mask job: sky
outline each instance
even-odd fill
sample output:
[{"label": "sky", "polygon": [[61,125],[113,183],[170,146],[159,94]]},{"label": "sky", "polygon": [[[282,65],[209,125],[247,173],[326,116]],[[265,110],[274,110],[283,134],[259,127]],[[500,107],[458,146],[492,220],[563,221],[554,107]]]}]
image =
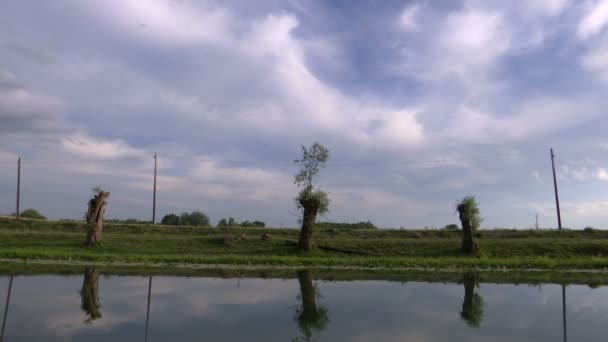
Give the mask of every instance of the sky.
[{"label": "sky", "polygon": [[320,220],[344,222],[370,221],[385,228],[441,227],[458,221],[454,203],[465,195],[475,195],[483,217],[482,228],[533,228],[537,214],[541,228],[557,227],[549,148],[554,148],[563,226],[608,228],[608,57],[608,0],[468,1],[336,1],[90,0],[33,1],[3,0],[0,19],[0,213],[15,212],[17,158],[22,157],[21,208],[34,208],[50,218],[82,218],[93,186],[99,185],[111,192],[106,217],[151,219],[154,153],[158,154],[157,221],[167,213],[200,210],[208,214],[212,223],[230,215],[242,220],[261,220],[274,227],[297,227],[298,213],[294,200],[299,190],[293,181],[302,147],[319,141],[331,151],[327,167],[321,170],[316,184],[331,197],[330,212]]}]

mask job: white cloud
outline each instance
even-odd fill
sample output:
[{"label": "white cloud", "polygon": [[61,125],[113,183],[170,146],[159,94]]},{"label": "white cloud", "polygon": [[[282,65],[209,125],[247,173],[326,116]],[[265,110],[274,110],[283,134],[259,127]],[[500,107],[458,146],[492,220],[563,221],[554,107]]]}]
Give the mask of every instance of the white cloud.
[{"label": "white cloud", "polygon": [[596,117],[601,114],[594,106],[590,106],[581,100],[552,97],[532,98],[523,103],[511,113],[504,113],[500,116],[482,112],[473,108],[463,107],[452,115],[452,119],[441,134],[452,139],[456,139],[471,142],[497,143],[515,142],[556,132]]},{"label": "white cloud", "polygon": [[590,202],[568,203],[563,204],[567,211],[584,218],[595,218],[599,217],[606,218],[608,217],[608,201],[594,201]]},{"label": "white cloud", "polygon": [[608,23],[608,0],[596,0],[592,6],[589,6],[588,10],[586,14],[579,24],[578,29],[578,35],[583,39],[588,38],[601,32],[601,31]]},{"label": "white cloud", "polygon": [[573,169],[571,170],[571,174],[574,179],[582,181],[588,179],[590,174],[590,172],[586,167],[582,167],[578,169]]},{"label": "white cloud", "polygon": [[245,199],[261,201],[282,200],[293,197],[296,192],[291,175],[278,171],[268,171],[253,167],[249,168],[237,167],[222,167],[215,161],[199,161],[191,169],[189,176],[194,183],[199,184],[199,188],[198,192],[211,198],[238,199]]},{"label": "white cloud", "polygon": [[532,170],[531,175],[532,173],[533,178],[538,182],[542,182],[539,172],[536,170]]},{"label": "white cloud", "polygon": [[118,3],[114,3],[110,6],[104,2],[84,5],[91,6],[91,13],[97,16],[108,25],[118,28],[123,32],[138,38],[150,41],[162,42],[164,44],[192,44],[204,42],[221,43],[228,37],[227,33],[231,18],[229,12],[219,7],[211,8],[199,1],[196,7],[186,2],[162,1],[155,0],[142,2],[135,0],[126,0]]},{"label": "white cloud", "polygon": [[588,71],[597,75],[602,79],[608,82],[608,40],[601,45],[594,46],[593,48],[582,57],[582,66]]},{"label": "white cloud", "polygon": [[0,68],[0,136],[4,134],[13,134],[37,132],[53,132],[59,130],[64,123],[61,112],[64,108],[63,103],[60,99],[28,90],[22,86],[16,75]]},{"label": "white cloud", "polygon": [[122,140],[114,140],[112,141],[97,139],[84,134],[75,134],[70,136],[66,137],[61,140],[61,146],[64,151],[84,158],[111,159],[130,157],[143,157],[146,155],[141,151],[130,146]]},{"label": "white cloud", "polygon": [[469,9],[465,11],[450,14],[446,19],[445,25],[439,37],[438,42],[441,53],[445,54],[445,58],[443,67],[455,70],[459,70],[464,67],[471,68],[485,67],[491,65],[495,60],[509,49],[510,43],[510,33],[500,14],[493,12],[484,12]]},{"label": "white cloud", "polygon": [[418,23],[417,23],[419,12],[426,6],[420,3],[416,3],[406,7],[402,12],[400,18],[400,24],[403,29],[407,31],[416,31],[418,28]]},{"label": "white cloud", "polygon": [[606,169],[602,168],[598,168],[597,171],[596,176],[598,180],[604,181],[608,181],[608,172]]},{"label": "white cloud", "polygon": [[[586,127],[585,137],[599,141],[606,101],[600,88],[589,77],[606,75],[605,24],[581,41],[575,34],[584,11],[579,2],[563,0],[516,2],[496,0],[465,0],[461,6],[446,6],[423,0],[397,7],[394,12],[363,13],[362,22],[334,22],[330,11],[315,15],[325,5],[299,1],[297,10],[283,2],[264,2],[244,8],[229,2],[152,1],[143,3],[129,0],[117,4],[101,1],[39,4],[40,11],[30,11],[26,2],[13,3],[23,10],[0,13],[0,21],[37,23],[22,30],[0,30],[0,46],[14,40],[53,56],[55,64],[36,67],[7,53],[1,56],[0,100],[10,110],[0,115],[32,131],[31,124],[46,136],[30,135],[0,141],[3,151],[28,155],[28,167],[42,157],[41,170],[50,165],[64,173],[41,172],[28,174],[39,185],[55,176],[58,182],[84,184],[87,191],[92,179],[110,185],[114,198],[143,204],[150,196],[153,151],[163,153],[158,186],[163,197],[159,203],[181,203],[172,208],[187,209],[195,205],[225,213],[231,201],[239,212],[268,205],[268,215],[280,216],[295,192],[290,171],[263,164],[273,160],[290,160],[290,148],[317,140],[327,145],[339,161],[386,162],[373,177],[360,168],[345,169],[323,187],[347,191],[362,184],[379,193],[369,193],[379,221],[394,222],[399,205],[408,205],[405,195],[382,192],[404,185],[418,198],[443,198],[465,190],[479,193],[500,188],[534,187],[539,178],[529,170],[543,170],[532,158],[500,158],[494,163],[472,163],[467,156],[522,150],[559,141],[575,149],[580,139],[576,127]],[[598,164],[569,165],[567,179],[596,180]],[[448,161],[415,166],[389,164],[396,160],[436,160],[445,155]],[[347,219],[356,215],[363,206],[334,202]],[[250,166],[235,167],[225,160],[247,160]],[[13,206],[8,197],[0,200],[0,211]],[[67,162],[55,165],[50,152],[55,152]],[[517,171],[518,186],[504,175]],[[64,134],[52,133],[53,125],[62,126]],[[345,8],[344,18],[360,15]],[[0,131],[15,132],[2,121]],[[168,159],[168,149],[183,158]],[[399,60],[399,67],[391,67],[391,74],[381,73]],[[287,204],[279,208],[269,203],[283,201]],[[1,184],[13,184],[7,175]],[[415,224],[427,225],[420,217]]]},{"label": "white cloud", "polygon": [[563,11],[569,4],[570,0],[544,0],[542,1],[532,1],[526,2],[522,4],[528,10],[532,10],[532,11],[536,10],[541,13],[543,13],[549,16],[554,16],[558,15],[563,12]]},{"label": "white cloud", "polygon": [[385,148],[401,148],[405,146],[417,145],[422,143],[424,139],[424,128],[416,119],[416,111],[402,110],[395,111],[370,108],[360,112],[360,118],[361,128],[354,130],[350,133],[354,140],[360,143],[372,146],[381,146]]}]

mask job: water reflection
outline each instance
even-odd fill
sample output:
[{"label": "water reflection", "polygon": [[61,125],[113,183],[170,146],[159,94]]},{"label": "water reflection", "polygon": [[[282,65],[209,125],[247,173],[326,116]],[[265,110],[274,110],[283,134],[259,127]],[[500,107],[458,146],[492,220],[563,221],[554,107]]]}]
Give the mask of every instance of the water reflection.
[{"label": "water reflection", "polygon": [[[408,281],[335,281],[319,280],[322,270],[300,271],[289,279],[242,278],[238,288],[236,279],[157,276],[108,276],[94,268],[87,268],[76,276],[52,276],[0,276],[0,315],[3,311],[1,341],[64,341],[69,340],[110,341],[191,341],[196,340],[265,342],[322,340],[327,341],[430,341],[434,340],[501,341],[523,340],[536,341],[554,341],[569,338],[574,341],[602,341],[608,319],[608,286],[568,285],[566,302],[566,289],[561,281],[545,285],[516,285],[500,281],[488,283],[486,273],[452,274],[451,282],[417,279]],[[83,311],[88,316],[83,324]],[[570,314],[566,323],[566,307]],[[99,299],[104,298],[103,309]]]},{"label": "water reflection", "polygon": [[479,274],[474,272],[468,272],[463,275],[463,282],[465,290],[465,293],[462,305],[462,310],[460,313],[461,319],[470,327],[475,328],[479,328],[483,318],[485,306],[486,304],[482,296],[477,293],[476,289],[479,288]]},{"label": "water reflection", "polygon": [[567,342],[567,328],[566,309],[566,295],[565,286],[566,285],[562,284],[562,304],[563,324],[563,338],[564,342]]},{"label": "water reflection", "polygon": [[149,326],[150,308],[151,293],[152,283],[152,277],[150,274],[148,284],[148,294],[147,303],[146,318],[145,337],[145,342],[149,341],[148,340],[148,330]]},{"label": "water reflection", "polygon": [[317,287],[313,282],[312,276],[310,270],[302,270],[297,273],[300,289],[300,293],[301,305],[296,306],[296,311],[295,320],[302,336],[298,336],[292,341],[311,341],[315,331],[319,337],[321,331],[325,329],[329,323],[328,310],[316,302],[320,297],[320,293]]},{"label": "water reflection", "polygon": [[0,337],[0,342],[4,341],[4,336],[8,312],[8,308],[9,306],[12,287],[13,281],[13,276],[11,275],[10,277],[8,290],[7,291],[7,295],[5,305],[2,327]]},{"label": "water reflection", "polygon": [[88,316],[86,322],[91,323],[95,320],[103,317],[100,311],[99,286],[99,271],[94,268],[86,268],[84,274],[84,279],[81,291],[81,308]]}]

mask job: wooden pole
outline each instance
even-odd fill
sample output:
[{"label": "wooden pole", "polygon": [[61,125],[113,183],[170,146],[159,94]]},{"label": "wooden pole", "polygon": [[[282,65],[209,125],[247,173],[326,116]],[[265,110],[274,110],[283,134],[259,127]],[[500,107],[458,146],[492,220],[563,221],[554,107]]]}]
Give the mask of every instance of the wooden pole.
[{"label": "wooden pole", "polygon": [[551,156],[552,170],[553,174],[554,186],[556,205],[557,214],[558,222],[558,229],[562,230],[561,215],[559,203],[559,200],[557,184],[555,168],[554,161],[555,156],[553,152],[553,151],[552,147],[550,150]]},{"label": "wooden pole", "polygon": [[13,280],[13,275],[11,275],[10,278],[8,291],[7,296],[4,313],[3,319],[2,330],[0,336],[0,342],[2,342],[4,337],[5,327],[7,319],[8,310],[11,293]]},{"label": "wooden pole", "polygon": [[156,193],[157,173],[157,155],[155,152],[154,157],[154,180],[153,199],[153,211],[152,224],[155,224],[156,203]]},{"label": "wooden pole", "polygon": [[21,163],[21,159],[19,156],[18,161],[18,167],[17,182],[17,186],[16,205],[16,220],[19,220],[20,218],[20,185]]}]

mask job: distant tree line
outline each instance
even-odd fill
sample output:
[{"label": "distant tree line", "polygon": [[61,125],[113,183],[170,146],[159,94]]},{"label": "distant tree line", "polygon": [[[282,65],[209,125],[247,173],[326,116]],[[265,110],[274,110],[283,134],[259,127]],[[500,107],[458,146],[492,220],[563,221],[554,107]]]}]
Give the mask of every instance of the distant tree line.
[{"label": "distant tree line", "polygon": [[151,224],[151,221],[147,220],[142,220],[134,218],[121,219],[113,218],[111,219],[105,219],[104,222],[112,223],[129,224]]},{"label": "distant tree line", "polygon": [[240,223],[238,223],[234,217],[230,217],[227,221],[224,217],[219,221],[217,226],[218,228],[227,227],[253,227],[262,228],[266,227],[265,222],[256,220],[257,221],[252,221],[246,220]]},{"label": "distant tree line", "polygon": [[329,229],[344,230],[367,229],[377,229],[379,228],[369,221],[360,221],[362,222],[353,223],[331,222],[320,222],[316,223],[316,227],[320,229]]},{"label": "distant tree line", "polygon": [[211,226],[209,217],[204,213],[200,211],[194,211],[190,213],[184,212],[179,216],[173,213],[165,215],[162,219],[161,222],[162,225],[170,225],[193,226]]}]

